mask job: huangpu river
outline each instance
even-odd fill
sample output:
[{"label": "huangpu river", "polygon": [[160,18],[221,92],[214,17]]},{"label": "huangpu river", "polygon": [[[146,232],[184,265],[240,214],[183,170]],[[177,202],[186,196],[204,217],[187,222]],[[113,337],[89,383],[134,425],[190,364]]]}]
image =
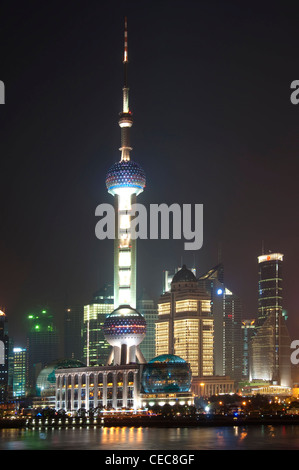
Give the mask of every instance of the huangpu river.
[{"label": "huangpu river", "polygon": [[299,425],[251,425],[247,426],[199,427],[162,428],[130,427],[101,427],[57,429],[53,428],[41,429],[0,429],[0,450],[97,450],[109,452],[126,451],[140,451],[157,451],[161,450],[177,451],[181,450],[188,452],[203,450],[299,450]]}]

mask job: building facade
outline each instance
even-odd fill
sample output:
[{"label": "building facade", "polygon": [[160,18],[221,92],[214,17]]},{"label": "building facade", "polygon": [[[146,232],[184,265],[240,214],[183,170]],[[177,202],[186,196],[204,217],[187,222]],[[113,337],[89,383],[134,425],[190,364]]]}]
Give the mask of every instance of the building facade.
[{"label": "building facade", "polygon": [[160,298],[158,302],[158,319],[156,323],[156,356],[167,354],[172,354],[180,357],[190,364],[193,376],[208,376],[214,374],[214,323],[211,313],[211,304],[209,296],[202,293],[198,287],[197,281],[192,271],[183,266],[181,270],[177,272],[173,278],[170,291],[164,293]]},{"label": "building facade", "polygon": [[263,380],[279,386],[291,386],[290,339],[282,307],[282,267],[283,255],[279,253],[268,253],[270,254],[258,256],[259,275],[258,288],[258,315],[256,333],[252,339],[250,345],[250,380]]},{"label": "building facade", "polygon": [[18,398],[24,398],[27,394],[28,367],[27,352],[26,348],[15,347],[13,350],[13,397]]},{"label": "building facade", "polygon": [[282,314],[282,272],[283,254],[279,253],[270,253],[266,255],[262,255],[258,257],[258,309],[257,328],[262,325],[267,318],[273,313],[278,317]]},{"label": "building facade", "polygon": [[83,319],[84,309],[83,305],[70,305],[65,308],[64,313],[64,358],[83,360]]},{"label": "building facade", "polygon": [[242,322],[243,308],[239,297],[226,287],[224,279],[224,265],[220,263],[198,278],[198,284],[202,295],[206,295],[210,298],[211,306],[211,312],[214,322],[214,374],[217,376],[228,376],[237,383],[242,379],[242,354],[243,348],[242,329]]},{"label": "building facade", "polygon": [[81,409],[87,410],[94,409],[138,409],[141,407],[141,381],[142,365],[138,364],[128,364],[119,366],[87,367],[72,369],[58,369],[55,371],[56,381],[56,397],[55,408],[64,410],[74,413]]},{"label": "building facade", "polygon": [[0,310],[0,402],[4,402],[8,395],[8,386],[9,372],[8,368],[9,364],[9,343],[8,328],[8,324],[7,317],[4,311]]},{"label": "building facade", "polygon": [[142,315],[145,319],[146,323],[146,335],[144,339],[140,345],[140,349],[143,355],[146,363],[155,357],[155,352],[156,337],[155,324],[157,320],[158,315],[157,308],[153,299],[149,298],[149,296],[144,293],[138,300],[137,303],[137,309]]},{"label": "building facade", "polygon": [[83,322],[83,326],[82,330],[83,336],[83,361],[87,366],[98,365],[105,365],[108,360],[111,348],[105,337],[103,328],[106,317],[114,310],[114,303],[113,286],[109,285],[105,285],[102,289],[97,292],[94,296],[93,302],[87,305],[84,305]]},{"label": "building facade", "polygon": [[256,320],[254,319],[250,319],[252,320],[243,320],[242,323],[243,350],[242,376],[242,380],[249,380],[249,374],[250,360],[249,356],[250,352],[250,345],[253,335],[254,337],[255,332],[256,324],[255,326]]},{"label": "building facade", "polygon": [[215,395],[228,394],[232,394],[236,392],[236,389],[234,380],[227,376],[218,376],[208,377],[192,377],[191,390],[194,396],[199,397],[207,398]]},{"label": "building facade", "polygon": [[28,328],[27,333],[27,348],[26,346],[28,357],[28,392],[33,394],[35,393],[36,379],[41,370],[50,362],[57,359],[59,357],[60,339],[57,328],[54,322],[53,314],[49,308],[38,307],[31,313],[27,315]]}]

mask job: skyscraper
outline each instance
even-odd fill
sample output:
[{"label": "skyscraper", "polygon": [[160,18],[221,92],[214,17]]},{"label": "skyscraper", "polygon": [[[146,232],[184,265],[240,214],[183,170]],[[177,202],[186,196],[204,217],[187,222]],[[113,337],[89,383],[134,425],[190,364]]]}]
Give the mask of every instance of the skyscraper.
[{"label": "skyscraper", "polygon": [[213,351],[214,343],[214,323],[211,313],[211,304],[209,295],[200,291],[197,280],[193,273],[184,265],[174,276],[172,280],[170,292],[166,292],[159,298],[158,305],[158,319],[156,323],[156,355],[173,354],[182,358],[190,364],[193,376],[212,376],[214,373],[214,355]]},{"label": "skyscraper", "polygon": [[28,372],[27,350],[24,348],[17,347],[13,349],[13,396],[17,398],[23,398],[27,395]]},{"label": "skyscraper", "polygon": [[242,323],[242,329],[243,347],[242,370],[242,379],[244,380],[248,380],[249,378],[249,363],[250,345],[252,338],[255,333],[255,319],[250,319],[252,320],[243,320]]},{"label": "skyscraper", "polygon": [[8,386],[8,365],[9,347],[8,326],[7,317],[4,311],[0,310],[0,402],[4,402],[7,396]]},{"label": "skyscraper", "polygon": [[59,335],[54,321],[52,312],[47,308],[39,307],[31,313],[27,315],[28,326],[27,337],[28,371],[29,387],[30,393],[35,394],[36,379],[41,370],[45,365],[59,358]]},{"label": "skyscraper", "polygon": [[83,334],[83,362],[85,362],[87,366],[103,364],[103,365],[107,363],[110,351],[110,346],[105,337],[103,328],[105,320],[108,314],[114,310],[113,286],[109,285],[106,285],[94,294],[93,300],[90,304],[84,305],[83,328],[82,332]]},{"label": "skyscraper", "polygon": [[211,312],[214,322],[214,349],[215,375],[224,376],[230,376],[235,382],[239,382],[242,377],[242,350],[243,348],[241,327],[242,323],[242,305],[239,297],[226,287],[224,280],[224,265],[220,263],[206,273],[200,276],[198,282],[201,291],[209,296],[211,303]]},{"label": "skyscraper", "polygon": [[202,295],[206,296],[210,300],[211,308],[211,312],[214,322],[214,374],[220,376],[225,375],[224,366],[225,335],[224,332],[224,301],[223,294],[225,289],[224,284],[224,269],[222,264],[219,264],[198,278],[198,286]]},{"label": "skyscraper", "polygon": [[282,270],[283,254],[277,253],[270,253],[266,255],[262,255],[258,257],[258,272],[259,276],[258,281],[258,312],[257,327],[261,326],[264,322],[271,314],[272,312],[278,317],[282,312]]},{"label": "skyscraper", "polygon": [[239,297],[228,289],[225,287],[224,294],[224,375],[227,375],[234,379],[236,383],[242,381],[242,360],[243,348],[242,325],[242,317],[243,309],[241,301]]},{"label": "skyscraper", "polygon": [[84,309],[83,305],[70,305],[65,308],[64,315],[64,357],[70,359],[83,360],[83,340],[82,336],[83,324],[83,315]]},{"label": "skyscraper", "polygon": [[155,354],[156,335],[155,334],[155,325],[158,316],[157,312],[157,308],[153,299],[148,296],[144,290],[142,296],[138,299],[137,304],[137,309],[142,315],[146,321],[146,335],[140,346],[141,351],[144,357],[147,362],[154,358]]},{"label": "skyscraper", "polygon": [[290,343],[290,339],[282,309],[282,267],[283,255],[279,253],[268,253],[270,254],[258,256],[259,273],[258,290],[258,315],[256,333],[250,344],[250,379],[260,379],[268,381],[274,384],[285,386],[290,386],[291,382],[291,367],[289,353]]}]

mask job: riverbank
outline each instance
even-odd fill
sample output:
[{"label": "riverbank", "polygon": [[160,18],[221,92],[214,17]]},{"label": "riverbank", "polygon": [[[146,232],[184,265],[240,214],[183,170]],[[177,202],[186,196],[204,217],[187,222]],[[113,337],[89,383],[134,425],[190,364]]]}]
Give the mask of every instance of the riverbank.
[{"label": "riverbank", "polygon": [[26,427],[27,423],[27,419],[25,418],[0,418],[0,429],[13,428],[21,428]]},{"label": "riverbank", "polygon": [[237,426],[246,425],[299,425],[299,415],[273,415],[253,417],[247,416],[200,415],[193,417],[183,417],[144,416],[116,417],[102,417],[92,418],[86,417],[82,418],[74,417],[68,417],[47,419],[43,418],[32,418],[21,420],[14,420],[6,425],[0,422],[0,427],[53,428],[84,427],[161,427],[171,428],[188,427]]}]

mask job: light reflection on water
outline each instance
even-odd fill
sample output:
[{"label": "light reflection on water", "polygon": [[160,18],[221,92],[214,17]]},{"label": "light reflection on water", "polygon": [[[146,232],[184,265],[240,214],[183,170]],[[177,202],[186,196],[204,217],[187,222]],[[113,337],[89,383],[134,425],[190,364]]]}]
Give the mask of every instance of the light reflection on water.
[{"label": "light reflection on water", "polygon": [[191,451],[195,450],[262,449],[299,449],[299,426],[280,426],[263,425],[259,426],[249,426],[185,428],[153,428],[117,427],[95,428],[42,429],[0,429],[0,449],[13,450],[47,450],[51,449],[94,450],[181,450]]}]

